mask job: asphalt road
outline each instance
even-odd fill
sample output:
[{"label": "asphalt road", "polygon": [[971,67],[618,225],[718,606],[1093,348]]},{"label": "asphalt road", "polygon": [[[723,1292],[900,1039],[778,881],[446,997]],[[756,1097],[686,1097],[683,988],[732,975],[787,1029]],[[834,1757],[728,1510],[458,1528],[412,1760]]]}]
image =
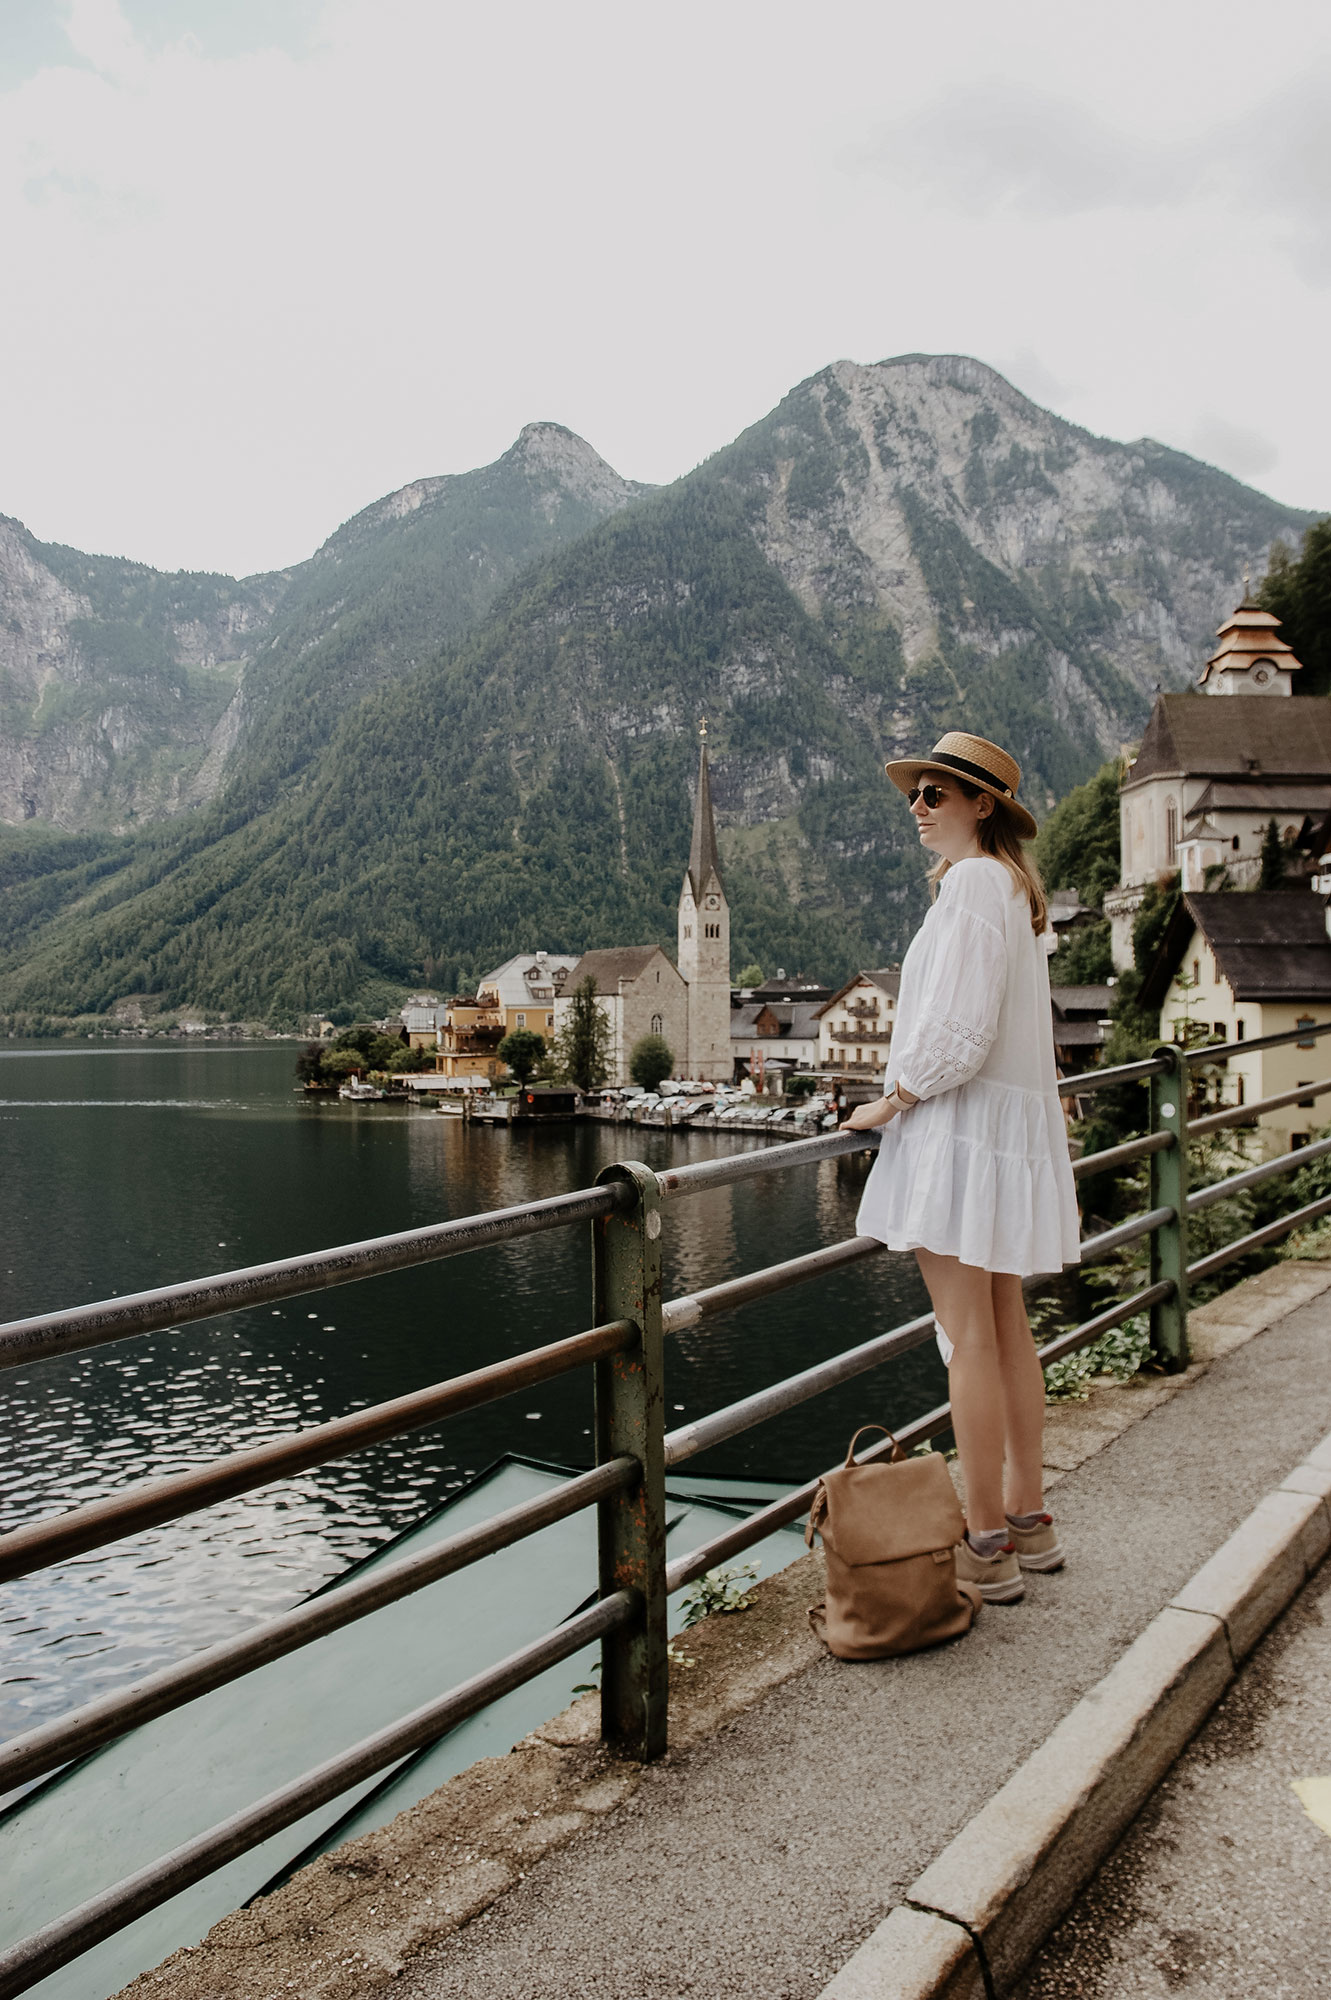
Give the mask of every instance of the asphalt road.
[{"label": "asphalt road", "polygon": [[[1018,1991],[1021,2000],[1125,2000],[1206,1996],[1206,2000],[1309,2000],[1331,1993],[1331,1565],[1325,1565],[1253,1655],[1228,1696],[1046,1945]],[[1294,1785],[1309,1781],[1305,1795],[1324,1823],[1311,1817]]]},{"label": "asphalt road", "polygon": [[[938,1853],[1271,1487],[1331,1429],[1331,1370],[1325,1366],[1331,1294],[1299,1309],[1236,1352],[1058,1484],[1054,1504],[1071,1559],[1064,1574],[1032,1578],[1024,1604],[986,1607],[973,1634],[959,1644],[902,1660],[849,1666],[827,1659],[776,1690],[710,1742],[652,1769],[631,1803],[542,1862],[488,1913],[406,1970],[393,1990],[405,2000],[471,2000],[478,1994],[561,2000],[810,2000]],[[1303,1814],[1285,1776],[1238,1827],[1234,1872],[1269,1863],[1292,1910],[1330,1883],[1331,1843]],[[1204,1917],[1179,1922],[1174,1952],[1244,1954],[1222,1912],[1218,1875]],[[1291,1754],[1291,1775],[1331,1774],[1331,1719]],[[1089,1986],[1074,1960],[1040,1995],[1136,1992],[1122,1985]],[[1233,1987],[1247,1995],[1331,1991],[1303,1983]],[[1300,1917],[1300,1951],[1325,1951],[1313,1915]],[[1178,1992],[1164,1972],[1150,1992]]]}]

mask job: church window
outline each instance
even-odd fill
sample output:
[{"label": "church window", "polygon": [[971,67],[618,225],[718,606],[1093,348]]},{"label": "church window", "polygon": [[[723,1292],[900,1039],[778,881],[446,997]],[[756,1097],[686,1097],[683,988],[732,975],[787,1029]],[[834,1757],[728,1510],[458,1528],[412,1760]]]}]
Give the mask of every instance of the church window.
[{"label": "church window", "polygon": [[692,925],[685,925],[683,931],[685,939],[692,939]]},{"label": "church window", "polygon": [[1166,800],[1165,818],[1166,822],[1166,865],[1172,869],[1176,863],[1178,823],[1177,805],[1172,797]]},{"label": "church window", "polygon": [[651,1016],[651,1032],[658,1035],[662,1033],[663,1027],[663,1017],[658,1013]]}]

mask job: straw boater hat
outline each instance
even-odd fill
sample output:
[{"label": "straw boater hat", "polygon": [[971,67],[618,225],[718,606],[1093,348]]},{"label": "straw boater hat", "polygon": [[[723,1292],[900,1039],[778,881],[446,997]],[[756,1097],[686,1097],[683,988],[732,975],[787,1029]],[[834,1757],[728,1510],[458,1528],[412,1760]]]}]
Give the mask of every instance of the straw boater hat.
[{"label": "straw boater hat", "polygon": [[1021,772],[1015,760],[997,745],[965,732],[953,731],[941,737],[928,758],[889,761],[884,768],[894,784],[905,794],[918,785],[921,772],[929,770],[953,771],[976,787],[989,793],[1004,807],[1023,838],[1033,838],[1038,830],[1036,820],[1016,798]]}]

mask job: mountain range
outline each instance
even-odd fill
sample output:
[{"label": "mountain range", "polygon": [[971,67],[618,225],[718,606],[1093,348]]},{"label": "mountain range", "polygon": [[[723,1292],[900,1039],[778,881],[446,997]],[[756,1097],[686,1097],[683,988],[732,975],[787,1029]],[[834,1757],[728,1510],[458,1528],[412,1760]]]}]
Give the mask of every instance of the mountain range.
[{"label": "mountain range", "polygon": [[583,441],[555,424],[532,424],[493,467],[415,483],[367,508],[296,569],[247,579],[176,574],[35,542],[17,522],[0,521],[0,909],[0,1010],[79,1015],[136,995],[284,1022],[317,1009],[381,1006],[413,983],[459,986],[512,951],[669,939],[689,834],[697,723],[706,715],[737,957],[837,975],[898,956],[923,906],[918,850],[881,777],[883,759],[958,725],[1005,742],[1024,765],[1023,793],[1040,814],[1142,727],[1153,691],[1194,677],[1215,626],[1276,539],[1295,540],[1312,519],[1154,441],[1104,441],[1039,408],[988,367],[967,357],[909,356],[871,366],[839,361],[794,389],[770,414],[679,482],[654,490],[622,479]]}]

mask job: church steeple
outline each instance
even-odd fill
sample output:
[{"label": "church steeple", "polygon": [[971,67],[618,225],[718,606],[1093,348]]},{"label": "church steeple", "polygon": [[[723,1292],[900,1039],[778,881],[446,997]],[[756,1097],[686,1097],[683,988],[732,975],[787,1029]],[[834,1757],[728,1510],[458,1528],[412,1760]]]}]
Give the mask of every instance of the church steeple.
[{"label": "church steeple", "polygon": [[706,732],[707,728],[705,719],[700,726],[700,760],[688,873],[695,903],[701,901],[709,874],[714,874],[718,891],[722,886],[711,796]]},{"label": "church steeple", "polygon": [[1198,683],[1211,695],[1241,694],[1290,695],[1293,691],[1292,673],[1302,668],[1289,643],[1276,636],[1281,621],[1245,592],[1245,598],[1218,630],[1220,648],[1208,660]]},{"label": "church steeple", "polygon": [[734,1070],[730,1047],[730,918],[721,875],[710,784],[706,722],[701,723],[699,771],[689,861],[682,885],[678,914],[678,969],[688,985],[689,1046],[686,1063],[677,1063],[677,1073],[701,1080],[729,1081]]}]

